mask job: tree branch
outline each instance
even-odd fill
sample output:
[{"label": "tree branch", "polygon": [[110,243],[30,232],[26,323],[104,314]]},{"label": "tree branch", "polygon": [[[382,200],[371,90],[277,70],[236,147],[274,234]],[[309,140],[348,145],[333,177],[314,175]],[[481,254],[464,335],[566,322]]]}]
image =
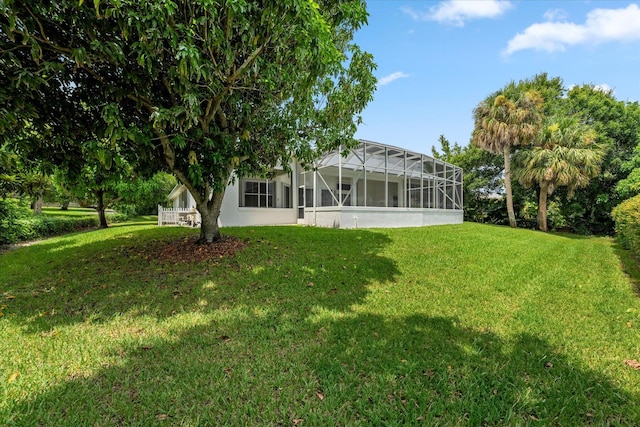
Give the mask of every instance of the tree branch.
[{"label": "tree branch", "polygon": [[177,101],[174,93],[168,80],[166,76],[163,76],[162,81],[162,82],[168,93],[171,100],[173,106],[177,106]]},{"label": "tree branch", "polygon": [[41,22],[35,14],[31,10],[28,6],[25,5],[25,8],[31,17],[34,19],[38,26],[42,37],[37,36],[32,34],[29,34],[27,29],[25,28],[24,32],[28,34],[36,40],[40,42],[40,43],[44,43],[52,47],[55,51],[71,54],[74,52],[71,48],[66,48],[58,45],[52,42],[46,34],[43,26]]},{"label": "tree branch", "polygon": [[271,36],[268,36],[264,42],[258,48],[254,50],[239,68],[227,79],[227,84],[231,85],[239,78],[241,77],[243,73],[247,68],[253,64],[253,63],[262,52],[271,40]]}]

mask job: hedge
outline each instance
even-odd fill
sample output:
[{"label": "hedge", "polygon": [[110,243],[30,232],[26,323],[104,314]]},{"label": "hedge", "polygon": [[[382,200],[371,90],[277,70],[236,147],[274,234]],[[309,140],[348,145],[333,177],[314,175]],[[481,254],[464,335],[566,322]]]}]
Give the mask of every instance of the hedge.
[{"label": "hedge", "polygon": [[9,244],[66,233],[98,226],[98,216],[76,217],[53,217],[42,215],[34,216],[29,208],[21,204],[18,200],[10,199],[0,200],[0,244]]},{"label": "hedge", "polygon": [[615,230],[617,239],[624,248],[633,251],[635,255],[640,256],[640,194],[621,203],[613,209],[612,214],[615,224]]}]

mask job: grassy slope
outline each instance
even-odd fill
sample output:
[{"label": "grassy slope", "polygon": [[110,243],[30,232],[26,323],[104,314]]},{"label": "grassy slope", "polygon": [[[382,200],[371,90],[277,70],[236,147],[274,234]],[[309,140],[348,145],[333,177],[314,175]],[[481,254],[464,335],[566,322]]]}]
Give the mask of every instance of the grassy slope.
[{"label": "grassy slope", "polygon": [[623,364],[625,359],[640,359],[640,303],[609,239],[554,235],[475,224],[414,229],[378,230],[338,230],[292,227],[227,229],[227,233],[247,239],[251,245],[236,257],[198,265],[159,264],[146,252],[152,241],[197,232],[189,229],[131,225],[52,239],[0,255],[0,400],[0,424],[26,425],[148,425],[161,420],[175,425],[214,424],[325,425],[474,424],[640,424],[640,373]]}]

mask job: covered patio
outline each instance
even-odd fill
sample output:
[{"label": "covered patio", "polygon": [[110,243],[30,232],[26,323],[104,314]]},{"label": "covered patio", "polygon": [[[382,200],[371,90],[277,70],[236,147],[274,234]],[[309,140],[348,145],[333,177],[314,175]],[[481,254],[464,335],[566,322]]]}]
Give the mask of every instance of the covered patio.
[{"label": "covered patio", "polygon": [[352,150],[335,150],[320,157],[311,170],[298,172],[298,221],[308,225],[343,228],[374,227],[403,227],[458,223],[462,222],[463,214],[462,169],[453,165],[426,155],[370,141],[360,140],[360,144]]}]

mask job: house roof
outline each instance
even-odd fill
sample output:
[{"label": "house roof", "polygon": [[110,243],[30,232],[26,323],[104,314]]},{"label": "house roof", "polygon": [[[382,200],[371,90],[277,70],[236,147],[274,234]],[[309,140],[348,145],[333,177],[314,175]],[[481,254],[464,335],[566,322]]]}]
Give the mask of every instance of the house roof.
[{"label": "house roof", "polygon": [[185,187],[183,184],[176,184],[167,197],[169,200],[173,200],[179,197],[182,192],[184,191]]},{"label": "house roof", "polygon": [[424,174],[430,175],[449,176],[462,171],[459,167],[427,155],[414,152],[397,147],[361,139],[359,146],[349,150],[336,150],[326,153],[316,161],[316,167],[320,169],[332,166],[340,166],[345,169],[358,170],[365,169],[369,172],[382,172],[386,171],[391,174],[412,176],[419,177]]}]

